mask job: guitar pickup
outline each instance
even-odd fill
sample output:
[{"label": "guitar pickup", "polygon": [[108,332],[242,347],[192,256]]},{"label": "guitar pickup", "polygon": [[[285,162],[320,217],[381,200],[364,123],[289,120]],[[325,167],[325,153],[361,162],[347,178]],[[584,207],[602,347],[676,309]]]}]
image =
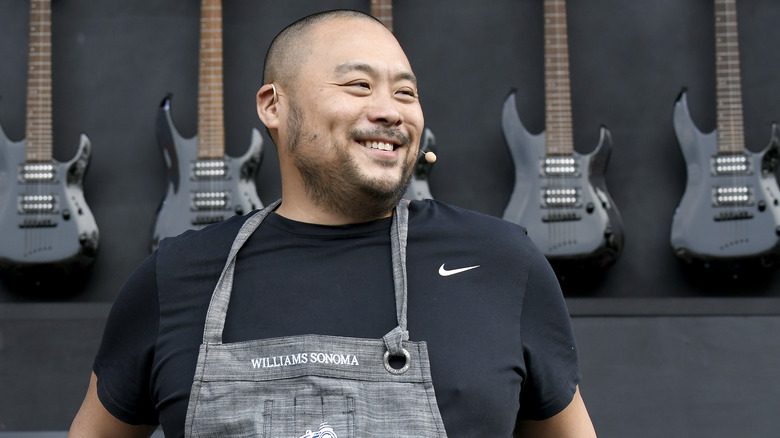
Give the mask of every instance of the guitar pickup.
[{"label": "guitar pickup", "polygon": [[748,175],[752,174],[752,168],[751,161],[747,155],[743,154],[731,154],[727,155],[716,155],[711,158],[711,173],[716,176],[723,175]]},{"label": "guitar pickup", "polygon": [[191,196],[191,210],[194,211],[217,210],[226,210],[230,209],[231,203],[230,191],[214,191],[212,192],[194,192]]},{"label": "guitar pickup", "polygon": [[54,195],[20,195],[18,198],[18,213],[23,214],[56,214],[58,207],[58,198]]},{"label": "guitar pickup", "polygon": [[541,167],[543,176],[558,176],[573,177],[579,175],[579,168],[577,160],[573,157],[561,156],[546,156],[541,161]]},{"label": "guitar pickup", "polygon": [[742,206],[752,205],[754,202],[754,197],[753,188],[750,186],[715,186],[712,191],[712,205],[715,207]]},{"label": "guitar pickup", "polygon": [[553,188],[549,187],[542,189],[542,208],[576,208],[580,206],[580,192],[579,188]]},{"label": "guitar pickup", "polygon": [[214,159],[216,160],[197,160],[192,163],[191,174],[193,180],[214,179],[226,179],[227,175],[229,175],[229,168],[227,162],[224,160]]},{"label": "guitar pickup", "polygon": [[52,163],[42,163],[24,163],[19,166],[18,179],[21,184],[33,183],[57,183],[57,167]]}]

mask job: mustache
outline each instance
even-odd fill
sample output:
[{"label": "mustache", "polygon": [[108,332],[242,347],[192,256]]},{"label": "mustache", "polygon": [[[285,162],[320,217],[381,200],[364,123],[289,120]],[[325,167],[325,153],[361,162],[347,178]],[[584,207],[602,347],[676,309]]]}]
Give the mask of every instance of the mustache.
[{"label": "mustache", "polygon": [[370,138],[374,137],[385,138],[390,138],[404,146],[409,145],[412,141],[410,137],[399,130],[390,128],[384,128],[378,127],[373,129],[357,129],[357,128],[350,130],[350,136],[354,138]]}]

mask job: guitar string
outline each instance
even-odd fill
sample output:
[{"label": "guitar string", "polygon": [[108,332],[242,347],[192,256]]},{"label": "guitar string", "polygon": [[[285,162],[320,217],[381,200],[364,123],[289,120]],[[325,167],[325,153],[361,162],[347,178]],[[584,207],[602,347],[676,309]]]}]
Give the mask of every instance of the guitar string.
[{"label": "guitar string", "polygon": [[[737,25],[736,6],[726,2],[724,10],[724,22],[722,25],[725,31],[726,65],[726,77],[728,80],[726,83],[727,114],[728,132],[730,139],[729,143],[731,155],[736,157],[738,150],[739,133],[736,131],[737,115],[742,112],[737,109],[738,102],[735,101],[737,94],[739,83],[739,71],[732,69],[740,67],[737,62],[739,54],[739,49],[736,36]],[[745,237],[743,220],[734,220],[735,235],[739,240]],[[745,178],[734,172],[730,178],[732,187],[740,187],[739,182]],[[739,203],[735,202],[731,208],[732,214],[737,214],[741,206]]]},{"label": "guitar string", "polygon": [[[737,142],[742,140],[737,118],[742,112],[736,99],[742,91],[737,88],[740,86],[739,73],[736,4],[731,0],[721,0],[719,5],[720,13],[716,11],[716,23],[720,36],[718,51],[719,56],[721,56],[719,81],[723,81],[719,88],[722,108],[719,108],[718,114],[723,120],[719,122],[719,129],[724,131],[722,135],[727,144],[729,157],[737,157],[739,150]],[[740,209],[744,207],[740,202],[735,201],[727,204],[726,208],[732,219],[731,231],[734,241],[726,244],[740,244],[746,237],[745,220],[738,217]],[[747,168],[744,173],[736,169],[726,178],[732,188],[743,187],[740,183],[746,180]],[[717,15],[721,15],[719,21]],[[736,192],[735,197],[740,195]]]},{"label": "guitar string", "polygon": [[[44,211],[35,204],[42,199],[45,192],[43,179],[34,176],[31,184],[25,179],[29,176],[25,163],[43,163],[44,142],[53,141],[46,134],[47,117],[50,113],[44,100],[48,97],[50,103],[51,96],[45,96],[46,91],[43,83],[46,70],[51,71],[50,58],[50,45],[47,44],[46,37],[47,28],[45,14],[50,14],[50,4],[45,0],[31,2],[28,64],[28,79],[30,83],[28,89],[28,137],[25,142],[30,143],[32,151],[31,157],[25,157],[24,163],[20,168],[22,182],[27,188],[21,191],[21,198],[19,208],[22,222],[24,239],[24,252],[25,256],[35,257],[36,249],[40,249],[45,243],[43,239],[43,230],[38,230],[37,224],[42,224]],[[32,216],[28,211],[32,207]]]},{"label": "guitar string", "polygon": [[[573,157],[573,138],[568,134],[571,128],[570,119],[566,113],[565,105],[570,105],[570,99],[565,99],[567,90],[564,83],[568,78],[568,67],[567,38],[565,1],[552,1],[551,15],[546,19],[549,33],[545,41],[549,46],[549,66],[555,74],[549,79],[550,93],[553,101],[549,103],[550,109],[549,121],[550,125],[548,132],[551,136],[547,141],[553,142],[555,155],[561,157],[569,155]],[[561,206],[557,208],[561,217],[553,217],[550,223],[548,239],[552,245],[553,253],[559,252],[565,247],[574,243],[576,222],[571,215],[575,213],[577,206],[569,203],[566,199],[573,175],[562,174],[547,179],[548,186],[556,190],[560,197]],[[571,151],[565,150],[567,145],[571,147]]]}]

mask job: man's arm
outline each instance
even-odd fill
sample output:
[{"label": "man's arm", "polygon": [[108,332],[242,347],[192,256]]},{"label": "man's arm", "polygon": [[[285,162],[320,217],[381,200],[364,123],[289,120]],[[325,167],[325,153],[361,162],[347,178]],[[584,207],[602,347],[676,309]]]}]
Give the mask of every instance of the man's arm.
[{"label": "man's arm", "polygon": [[157,426],[145,425],[133,425],[122,422],[109,413],[100,401],[97,394],[97,376],[92,373],[87,393],[83,402],[71,426],[68,437],[79,438],[99,438],[104,437],[133,438],[150,437]]},{"label": "man's arm", "polygon": [[564,410],[548,419],[539,421],[533,421],[527,420],[519,423],[515,433],[515,437],[554,438],[595,438],[596,434],[578,387],[572,401]]}]

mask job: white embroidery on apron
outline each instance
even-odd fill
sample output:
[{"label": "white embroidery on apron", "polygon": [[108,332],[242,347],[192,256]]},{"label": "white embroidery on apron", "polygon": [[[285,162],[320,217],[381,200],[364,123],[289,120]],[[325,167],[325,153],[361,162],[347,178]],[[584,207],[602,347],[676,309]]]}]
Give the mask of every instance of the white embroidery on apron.
[{"label": "white embroidery on apron", "polygon": [[333,353],[314,352],[310,353],[301,353],[279,356],[257,358],[251,359],[251,366],[254,369],[271,368],[286,366],[302,365],[307,363],[331,365],[359,366],[358,356],[354,354]]}]

